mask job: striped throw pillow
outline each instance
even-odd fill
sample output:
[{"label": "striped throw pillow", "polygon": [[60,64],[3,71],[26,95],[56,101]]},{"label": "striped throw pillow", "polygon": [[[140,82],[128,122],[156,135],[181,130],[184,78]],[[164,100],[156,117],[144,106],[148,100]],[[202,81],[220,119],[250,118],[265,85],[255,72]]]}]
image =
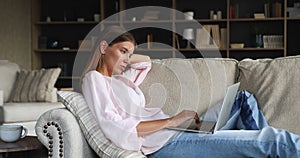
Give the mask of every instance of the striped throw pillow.
[{"label": "striped throw pillow", "polygon": [[120,157],[121,158],[138,158],[145,157],[142,153],[134,151],[130,151],[122,149],[118,147],[113,144],[105,137],[100,128],[100,127],[93,116],[82,94],[78,93],[79,92],[65,91],[58,91],[57,93],[59,98],[62,102],[73,115],[75,116],[88,143],[91,147],[97,154],[99,156],[102,158]]},{"label": "striped throw pillow", "polygon": [[57,90],[54,86],[56,82],[61,71],[61,68],[53,68],[45,69],[43,68],[39,70],[21,70],[18,74],[15,86],[12,94],[11,95],[11,101],[14,102],[57,102],[57,97],[55,93]]}]

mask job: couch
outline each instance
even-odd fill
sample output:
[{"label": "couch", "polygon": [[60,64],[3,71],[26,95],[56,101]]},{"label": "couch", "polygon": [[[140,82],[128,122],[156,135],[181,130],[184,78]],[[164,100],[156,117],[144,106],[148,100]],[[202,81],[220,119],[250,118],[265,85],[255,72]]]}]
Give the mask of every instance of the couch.
[{"label": "couch", "polygon": [[0,89],[3,93],[3,105],[0,105],[0,124],[19,124],[25,126],[28,130],[28,135],[36,136],[35,128],[36,120],[45,112],[51,109],[64,107],[62,103],[57,101],[56,88],[54,88],[54,84],[60,72],[60,69],[56,69],[26,70],[21,69],[16,63],[11,62],[7,60],[0,60]]},{"label": "couch", "polygon": [[[212,106],[219,103],[224,96],[227,87],[233,83],[240,82],[240,89],[245,89],[254,95],[257,99],[258,103],[270,125],[277,128],[282,128],[294,133],[300,134],[300,126],[297,124],[300,119],[300,108],[299,104],[300,86],[300,56],[293,56],[273,59],[258,59],[256,60],[246,59],[239,61],[227,58],[216,58],[174,59],[153,60],[151,70],[140,87],[144,93],[148,107],[161,107],[166,114],[173,115],[184,109],[191,109],[196,110],[199,114],[203,114]],[[49,150],[49,157],[81,158],[98,157],[145,157],[140,151],[128,151],[118,148],[106,139],[90,112],[82,95],[76,92],[66,92],[60,91],[58,93],[67,109],[55,109],[45,112],[39,119],[36,125],[36,129],[38,138]]]}]

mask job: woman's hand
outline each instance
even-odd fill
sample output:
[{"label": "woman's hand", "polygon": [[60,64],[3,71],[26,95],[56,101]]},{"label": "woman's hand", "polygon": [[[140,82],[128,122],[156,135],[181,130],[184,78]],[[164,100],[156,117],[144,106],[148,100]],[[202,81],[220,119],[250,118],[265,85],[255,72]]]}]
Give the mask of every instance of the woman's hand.
[{"label": "woman's hand", "polygon": [[199,118],[196,112],[189,110],[184,110],[175,116],[170,118],[157,120],[149,121],[144,121],[140,122],[137,126],[137,131],[139,136],[147,135],[148,134],[158,131],[167,127],[176,127],[178,126],[184,122],[191,119],[195,119],[196,123],[200,123],[199,120]]},{"label": "woman's hand", "polygon": [[197,124],[200,123],[198,115],[195,111],[187,110],[183,110],[183,111],[171,118],[170,122],[168,126],[171,127],[176,127],[180,125],[186,121],[191,119],[195,119],[195,121]]}]

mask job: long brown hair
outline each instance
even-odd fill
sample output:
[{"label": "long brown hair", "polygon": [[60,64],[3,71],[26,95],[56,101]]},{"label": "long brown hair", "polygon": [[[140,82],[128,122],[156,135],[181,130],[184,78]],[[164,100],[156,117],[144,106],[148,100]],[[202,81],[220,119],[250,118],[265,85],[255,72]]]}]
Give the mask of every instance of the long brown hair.
[{"label": "long brown hair", "polygon": [[123,27],[117,26],[113,25],[115,26],[110,26],[104,29],[100,35],[100,36],[96,41],[93,48],[92,53],[88,62],[82,74],[81,79],[83,78],[85,74],[92,70],[96,70],[97,68],[102,66],[102,54],[100,48],[100,43],[101,41],[105,41],[107,42],[109,46],[111,46],[117,43],[128,41],[132,42],[135,46],[135,40],[132,34],[126,31]]}]

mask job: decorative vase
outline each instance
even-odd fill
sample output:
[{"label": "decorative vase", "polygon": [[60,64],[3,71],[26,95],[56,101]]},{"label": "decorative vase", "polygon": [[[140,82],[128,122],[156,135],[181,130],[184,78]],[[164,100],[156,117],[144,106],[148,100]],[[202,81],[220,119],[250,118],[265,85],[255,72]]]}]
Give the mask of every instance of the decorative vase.
[{"label": "decorative vase", "polygon": [[263,35],[262,34],[257,34],[255,37],[255,41],[257,49],[258,48],[262,48],[263,46]]}]

